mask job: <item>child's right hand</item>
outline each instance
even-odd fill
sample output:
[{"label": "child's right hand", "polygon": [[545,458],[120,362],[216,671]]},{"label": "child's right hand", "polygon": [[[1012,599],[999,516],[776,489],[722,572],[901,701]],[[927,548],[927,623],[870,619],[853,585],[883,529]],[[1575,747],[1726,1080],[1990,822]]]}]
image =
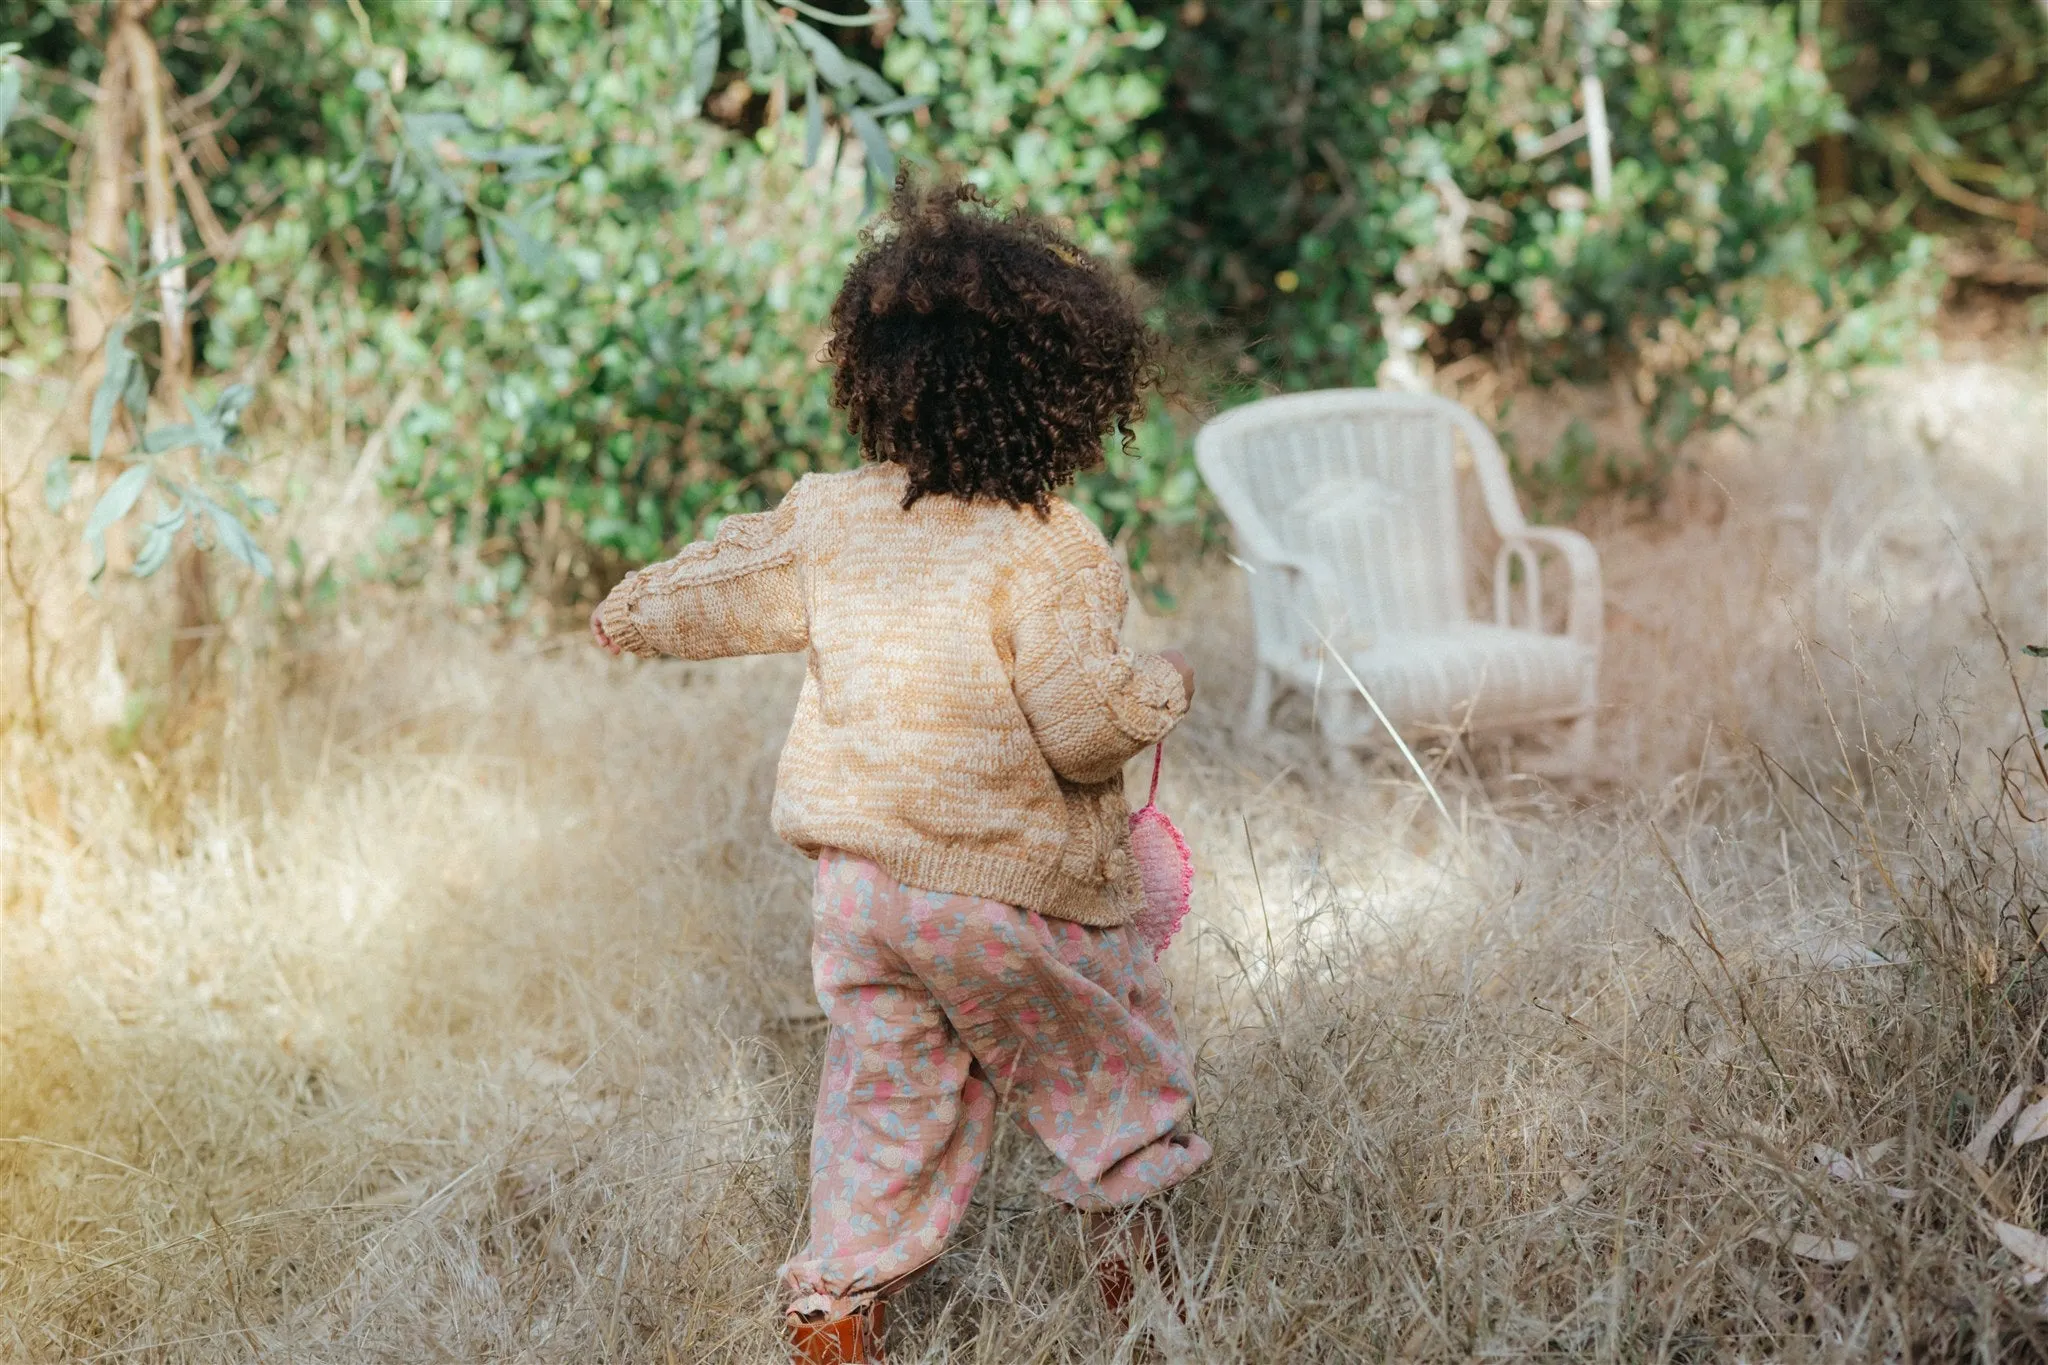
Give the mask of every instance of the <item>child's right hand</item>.
[{"label": "child's right hand", "polygon": [[602,603],[593,612],[590,618],[590,627],[594,642],[615,658],[621,656],[622,650],[609,637],[602,624]]},{"label": "child's right hand", "polygon": [[1159,656],[1175,668],[1183,683],[1186,700],[1191,706],[1195,693],[1195,672],[1180,650],[1174,649],[1161,651]]}]

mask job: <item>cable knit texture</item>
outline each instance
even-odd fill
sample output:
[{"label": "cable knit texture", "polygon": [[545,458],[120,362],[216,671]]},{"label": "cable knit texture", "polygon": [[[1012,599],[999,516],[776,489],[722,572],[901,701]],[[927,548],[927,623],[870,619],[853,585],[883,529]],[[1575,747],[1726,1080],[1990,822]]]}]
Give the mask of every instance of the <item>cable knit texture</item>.
[{"label": "cable knit texture", "polygon": [[1164,659],[1127,650],[1119,638],[1128,598],[1124,574],[1098,530],[1064,501],[1045,516],[997,503],[931,495],[904,510],[905,472],[880,463],[849,472],[803,477],[774,511],[727,518],[715,537],[627,577],[606,600],[600,618],[612,641],[631,654],[707,658],[804,650],[808,668],[778,770],[772,824],[779,835],[811,856],[832,847],[873,861],[902,883],[936,892],[985,898],[1098,928],[1131,923],[1143,899],[1131,853],[1121,768],[1167,734],[1188,706],[1178,673]]}]

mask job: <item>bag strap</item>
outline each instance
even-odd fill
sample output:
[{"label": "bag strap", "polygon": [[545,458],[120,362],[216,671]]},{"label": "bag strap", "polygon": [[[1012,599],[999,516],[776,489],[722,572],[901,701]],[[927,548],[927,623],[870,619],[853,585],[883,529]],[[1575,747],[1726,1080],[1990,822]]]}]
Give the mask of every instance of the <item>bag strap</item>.
[{"label": "bag strap", "polygon": [[1163,762],[1163,740],[1155,746],[1155,760],[1147,803],[1148,807],[1156,805],[1156,799],[1160,778],[1161,767]]}]

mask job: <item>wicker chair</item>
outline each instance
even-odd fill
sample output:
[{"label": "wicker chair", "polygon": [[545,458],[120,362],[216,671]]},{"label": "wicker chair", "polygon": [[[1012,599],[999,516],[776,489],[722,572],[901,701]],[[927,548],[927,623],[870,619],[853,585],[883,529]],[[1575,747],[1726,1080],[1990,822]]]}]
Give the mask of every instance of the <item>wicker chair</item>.
[{"label": "wicker chair", "polygon": [[[1203,428],[1196,441],[1197,464],[1234,528],[1248,568],[1258,652],[1248,725],[1263,730],[1280,686],[1317,690],[1319,715],[1334,757],[1373,739],[1380,726],[1338,668],[1329,665],[1319,631],[1348,663],[1398,730],[1505,734],[1562,722],[1569,728],[1545,767],[1583,768],[1594,744],[1603,609],[1599,563],[1590,541],[1570,530],[1528,525],[1519,509],[1500,449],[1488,429],[1464,408],[1435,396],[1368,390],[1333,390],[1263,399],[1222,414]],[[1492,620],[1476,621],[1468,607],[1464,528],[1460,525],[1455,439],[1468,447],[1486,512],[1502,543],[1494,562]],[[1538,551],[1557,551],[1569,574],[1570,594],[1562,634],[1545,629]],[[1521,592],[1510,579],[1517,560],[1522,566]]]}]

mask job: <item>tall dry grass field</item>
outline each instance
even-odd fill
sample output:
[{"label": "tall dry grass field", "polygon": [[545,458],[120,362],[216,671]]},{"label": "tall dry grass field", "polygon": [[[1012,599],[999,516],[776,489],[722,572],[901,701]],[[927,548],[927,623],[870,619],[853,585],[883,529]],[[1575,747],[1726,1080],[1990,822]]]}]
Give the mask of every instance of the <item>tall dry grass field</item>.
[{"label": "tall dry grass field", "polygon": [[[1602,771],[1552,786],[1492,771],[1488,751],[1430,750],[1455,830],[1395,764],[1329,773],[1300,717],[1256,744],[1234,737],[1249,629],[1228,567],[1188,568],[1180,616],[1133,626],[1146,644],[1186,636],[1206,683],[1196,718],[1170,748],[1164,796],[1200,862],[1195,928],[1167,957],[1218,1159],[1175,1200],[1187,1324],[1148,1298],[1128,1334],[1097,1313],[1075,1227],[1031,1192],[1045,1157],[1010,1133],[957,1244],[903,1299],[892,1358],[906,1361],[1251,1360],[2015,1360],[2048,1353],[2048,1146],[2041,1095],[2048,916],[2048,779],[2024,745],[2020,705],[2048,706],[2048,678],[2017,647],[2048,642],[2048,414],[2037,359],[1960,362],[1902,377],[1831,417],[1768,421],[1757,445],[1717,445],[1662,517],[1595,524],[1611,596]],[[573,639],[511,643],[446,611],[364,590],[259,648],[232,648],[189,758],[126,750],[63,708],[93,688],[92,638],[72,639],[48,737],[7,735],[0,1036],[0,1357],[29,1361],[763,1361],[777,1358],[774,1272],[797,1238],[820,1028],[807,986],[807,866],[765,832],[773,760],[798,673],[789,659],[702,666],[611,663]]]}]

